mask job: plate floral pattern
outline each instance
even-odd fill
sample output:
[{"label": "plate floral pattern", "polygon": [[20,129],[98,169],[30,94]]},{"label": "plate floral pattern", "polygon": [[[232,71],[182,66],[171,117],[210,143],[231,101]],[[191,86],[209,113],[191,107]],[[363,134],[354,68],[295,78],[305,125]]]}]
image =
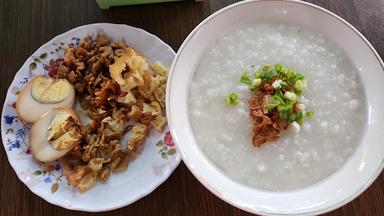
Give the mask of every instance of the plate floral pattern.
[{"label": "plate floral pattern", "polygon": [[[1,117],[1,131],[3,143],[9,161],[20,180],[26,184],[30,190],[50,203],[70,209],[95,212],[115,209],[129,204],[148,194],[167,179],[180,162],[180,157],[177,153],[171,136],[167,128],[162,134],[152,131],[138,157],[130,163],[128,168],[124,173],[115,174],[104,184],[99,183],[96,187],[85,193],[81,193],[67,185],[66,179],[63,175],[60,163],[56,162],[45,164],[38,163],[33,159],[28,146],[28,131],[30,126],[17,117],[15,101],[22,87],[33,77],[37,75],[47,75],[57,67],[56,59],[63,58],[65,47],[69,44],[77,45],[82,37],[89,35],[93,36],[101,32],[107,33],[113,40],[122,39],[129,45],[146,54],[150,61],[158,60],[170,67],[175,54],[171,48],[155,36],[143,30],[124,25],[108,24],[92,24],[79,27],[56,37],[38,49],[24,64],[16,74],[14,80],[9,88]],[[101,200],[97,198],[101,196],[109,198]]]}]

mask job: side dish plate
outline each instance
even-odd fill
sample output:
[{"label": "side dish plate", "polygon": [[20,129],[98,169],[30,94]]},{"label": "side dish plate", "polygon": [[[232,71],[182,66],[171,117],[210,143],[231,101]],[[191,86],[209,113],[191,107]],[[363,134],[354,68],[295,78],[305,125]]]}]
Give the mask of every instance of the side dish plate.
[{"label": "side dish plate", "polygon": [[28,131],[30,126],[22,122],[16,115],[15,102],[19,91],[26,82],[36,75],[47,75],[49,66],[56,58],[63,58],[65,47],[69,44],[78,44],[81,38],[89,35],[94,36],[98,33],[105,33],[113,40],[124,40],[126,44],[145,54],[151,63],[157,60],[161,61],[165,66],[170,67],[175,55],[174,50],[157,37],[141,29],[119,24],[98,23],[78,27],[56,37],[42,46],[30,56],[16,74],[14,79],[8,90],[1,117],[1,131],[3,144],[10,163],[20,180],[34,193],[48,202],[68,209],[93,212],[107,211],[128,205],[149,194],[167,179],[180,162],[180,157],[176,151],[168,127],[162,134],[152,131],[137,158],[130,163],[126,171],[111,175],[110,179],[104,184],[100,183],[92,190],[82,193],[68,186],[60,165],[57,161],[54,169],[48,172],[42,169],[42,165],[33,159],[28,146]]}]

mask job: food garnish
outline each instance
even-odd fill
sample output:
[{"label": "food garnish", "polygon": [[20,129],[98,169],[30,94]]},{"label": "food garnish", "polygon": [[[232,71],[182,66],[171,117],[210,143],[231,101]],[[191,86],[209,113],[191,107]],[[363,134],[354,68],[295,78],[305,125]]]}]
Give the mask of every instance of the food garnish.
[{"label": "food garnish", "polygon": [[[132,48],[127,46],[123,41],[110,42],[109,38],[105,35],[99,35],[94,39],[86,36],[77,47],[69,46],[65,51],[64,60],[58,62],[57,70],[51,73],[54,78],[67,79],[74,87],[81,106],[90,119],[89,123],[81,128],[82,141],[70,151],[70,152],[60,159],[69,184],[77,188],[82,192],[88,190],[96,185],[97,181],[106,182],[111,172],[120,172],[126,169],[130,160],[136,156],[138,150],[144,143],[152,128],[160,132],[164,129],[166,124],[165,111],[165,92],[168,70],[159,62],[149,65],[147,59]],[[128,132],[130,133],[127,143],[121,143],[120,139]]]},{"label": "food garnish", "polygon": [[[259,146],[265,142],[277,140],[280,136],[280,130],[289,128],[290,126],[295,133],[300,132],[300,125],[304,124],[305,109],[305,105],[300,102],[300,97],[305,89],[307,88],[307,82],[302,74],[298,73],[291,69],[283,68],[281,64],[276,64],[273,68],[269,65],[264,65],[261,70],[257,71],[255,75],[255,79],[261,79],[260,85],[254,90],[253,95],[249,102],[250,108],[250,114],[253,119],[253,136],[252,140],[254,146]],[[313,116],[313,112],[309,112],[308,116]]]},{"label": "food garnish", "polygon": [[[300,97],[307,86],[307,82],[302,74],[298,73],[291,69],[284,68],[281,64],[277,64],[273,67],[267,64],[255,73],[252,79],[248,72],[244,72],[240,79],[240,83],[246,84],[252,92],[252,96],[249,102],[250,110],[250,114],[253,120],[252,126],[253,132],[252,142],[254,146],[259,146],[268,141],[274,141],[280,138],[280,131],[291,128],[293,132],[298,133],[302,124],[304,123],[304,117],[311,117],[315,114],[311,111],[306,111],[304,104],[300,102]],[[227,104],[235,105],[239,102],[236,93],[231,93],[226,99]]]},{"label": "food garnish", "polygon": [[[149,66],[147,58],[121,41],[112,41],[105,35],[98,35],[94,40],[89,36],[82,39],[78,46],[70,45],[65,49],[64,58],[55,60],[49,69],[49,77],[39,76],[32,79],[22,90],[17,101],[18,115],[27,122],[33,123],[30,132],[30,148],[35,159],[41,162],[49,162],[59,159],[63,169],[63,173],[67,178],[69,185],[76,187],[82,192],[89,190],[99,182],[106,182],[112,172],[120,172],[126,169],[130,160],[134,158],[153,128],[161,133],[166,125],[165,108],[165,92],[168,70],[164,65],[157,61]],[[84,126],[75,111],[70,108],[74,105],[75,94],[90,121]],[[121,143],[121,139],[127,132],[129,137],[127,143]]]},{"label": "food garnish", "polygon": [[237,105],[239,102],[238,95],[235,93],[233,92],[229,94],[226,99],[226,103],[230,105]]}]

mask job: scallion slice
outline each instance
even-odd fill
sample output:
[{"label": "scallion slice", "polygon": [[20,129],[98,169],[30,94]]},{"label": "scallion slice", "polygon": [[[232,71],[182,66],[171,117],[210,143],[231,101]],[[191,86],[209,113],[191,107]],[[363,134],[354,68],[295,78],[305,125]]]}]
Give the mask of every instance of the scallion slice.
[{"label": "scallion slice", "polygon": [[269,64],[265,64],[262,68],[263,73],[264,72],[266,72],[270,69],[270,65]]},{"label": "scallion slice", "polygon": [[314,112],[312,111],[307,111],[306,114],[307,117],[310,118],[314,116]]},{"label": "scallion slice", "polygon": [[275,67],[274,67],[276,71],[280,72],[282,69],[282,65],[280,64],[276,64]]},{"label": "scallion slice", "polygon": [[226,103],[230,105],[237,105],[239,102],[238,95],[235,93],[233,92],[229,94],[226,99]]},{"label": "scallion slice", "polygon": [[251,78],[250,80],[248,72],[244,72],[241,77],[240,80],[240,82],[245,84],[250,85],[251,83]]}]

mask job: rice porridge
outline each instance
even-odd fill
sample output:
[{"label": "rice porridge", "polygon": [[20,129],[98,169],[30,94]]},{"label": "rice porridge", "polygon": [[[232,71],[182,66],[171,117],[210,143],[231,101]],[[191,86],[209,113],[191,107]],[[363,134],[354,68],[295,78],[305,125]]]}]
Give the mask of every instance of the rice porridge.
[{"label": "rice porridge", "polygon": [[[273,23],[265,23],[248,26],[243,26],[218,39],[202,58],[191,83],[189,100],[190,120],[197,142],[208,157],[232,179],[252,187],[268,190],[290,190],[305,187],[327,177],[344,164],[359,143],[363,134],[366,123],[366,108],[365,93],[355,68],[343,51],[339,49],[320,35],[295,26]],[[241,84],[239,78],[245,69],[252,74],[263,64],[269,64],[273,65],[278,63],[282,64],[303,74],[308,82],[308,86],[301,99],[302,103],[309,109],[314,111],[314,116],[304,122],[299,133],[295,134],[288,130],[281,133],[281,138],[276,141],[270,141],[258,147],[252,146],[252,132],[248,101],[252,95],[248,87]],[[235,106],[228,105],[224,102],[229,92],[236,92],[239,98],[239,104]]]}]

